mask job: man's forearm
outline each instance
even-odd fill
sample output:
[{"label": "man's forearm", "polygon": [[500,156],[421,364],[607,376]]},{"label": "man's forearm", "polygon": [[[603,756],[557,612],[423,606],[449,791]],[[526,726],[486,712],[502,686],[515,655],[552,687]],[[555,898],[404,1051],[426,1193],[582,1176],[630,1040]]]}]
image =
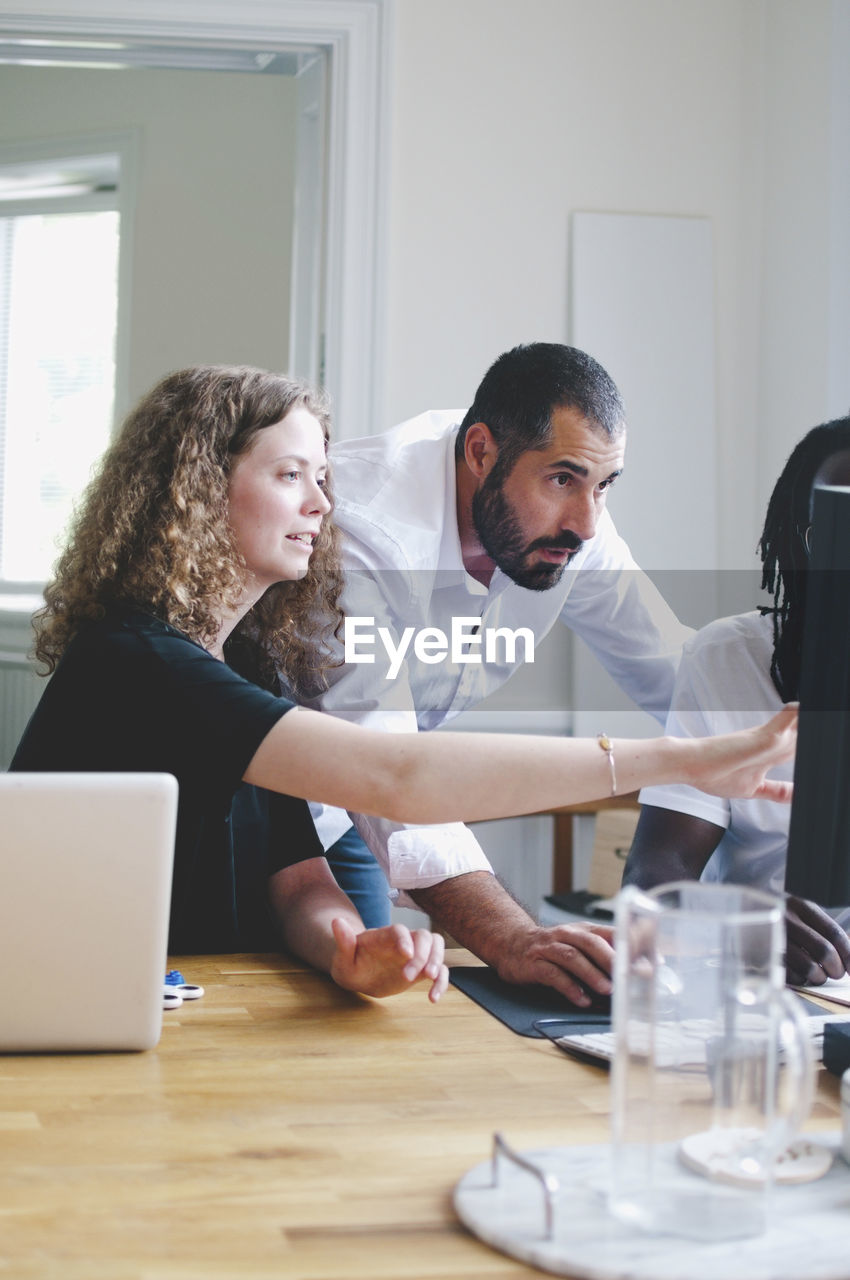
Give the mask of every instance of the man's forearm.
[{"label": "man's forearm", "polygon": [[523,907],[518,904],[490,872],[476,871],[456,876],[429,887],[407,892],[422,910],[428,913],[434,926],[448,934],[460,944],[497,969],[507,950],[517,944],[518,936],[527,933],[530,939],[536,924]]},{"label": "man's forearm", "polygon": [[323,972],[329,973],[336,950],[331,924],[334,918],[344,918],[357,933],[364,927],[354,906],[337,884],[324,858],[313,858],[278,871],[269,879],[268,892],[271,911],[285,949]]},{"label": "man's forearm", "polygon": [[692,815],[645,804],[642,808],[624,870],[622,883],[645,889],[680,880],[699,879],[708,861],[724,834],[724,828]]},{"label": "man's forearm", "polygon": [[632,847],[625,863],[621,882],[622,886],[631,885],[641,889],[650,889],[659,885],[684,880],[698,879],[700,875],[694,875],[689,863],[685,860],[679,850],[660,850],[646,847],[642,844],[640,848]]},{"label": "man's forearm", "polygon": [[517,903],[489,872],[472,872],[453,877],[426,889],[418,889],[410,894],[421,908],[431,913],[434,923],[494,968],[502,979],[518,984],[539,983],[554,987],[570,1000],[582,1006],[590,1005],[592,995],[609,995],[611,990],[610,976],[613,959],[610,927],[584,924],[564,924],[543,928]]}]

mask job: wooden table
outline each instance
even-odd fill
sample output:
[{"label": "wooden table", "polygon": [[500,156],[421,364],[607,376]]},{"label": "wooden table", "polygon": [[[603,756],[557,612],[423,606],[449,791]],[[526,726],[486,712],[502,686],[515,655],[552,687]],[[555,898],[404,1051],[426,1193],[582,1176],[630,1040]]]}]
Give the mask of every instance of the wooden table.
[{"label": "wooden table", "polygon": [[[279,956],[180,957],[185,979],[205,985],[205,998],[166,1014],[160,1046],[147,1054],[0,1057],[0,1280],[281,1280],[498,1280],[542,1274],[499,1255],[465,1233],[454,1217],[449,1196],[458,1177],[489,1155],[494,1128],[522,1149],[607,1139],[608,1087],[604,1070],[574,1062],[548,1043],[517,1037],[454,988],[433,1008],[421,988],[381,1003],[350,995],[295,962]],[[813,1127],[834,1127],[838,1113],[838,1082],[823,1072]],[[92,998],[121,1000],[104,985]]]}]

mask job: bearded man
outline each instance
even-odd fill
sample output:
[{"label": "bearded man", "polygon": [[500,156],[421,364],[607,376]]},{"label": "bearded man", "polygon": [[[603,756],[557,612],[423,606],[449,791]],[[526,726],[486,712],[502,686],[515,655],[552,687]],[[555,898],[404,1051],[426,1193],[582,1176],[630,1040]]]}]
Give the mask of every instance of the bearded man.
[{"label": "bearded man", "polygon": [[[591,356],[567,345],[534,342],[502,354],[487,372],[467,413],[427,412],[386,432],[331,447],[336,523],[342,532],[346,585],[342,606],[361,643],[346,645],[348,659],[318,703],[329,713],[394,732],[428,731],[475,705],[506,681],[529,655],[528,634],[538,643],[559,620],[586,642],[631,699],[664,723],[682,645],[692,632],[681,625],[634,561],[606,510],[609,491],[623,470],[626,430],[623,402],[612,379]],[[370,858],[364,869],[362,840],[377,858],[399,903],[418,906],[457,940],[492,965],[508,982],[549,984],[580,1005],[609,992],[613,954],[609,929],[581,924],[541,928],[499,883],[471,832],[460,824],[411,828],[353,814],[355,832],[347,815],[314,807],[314,819],[337,877],[368,923],[378,924],[388,901],[384,879],[378,892],[362,878],[382,874]],[[439,639],[453,635],[453,627],[465,643],[449,653]],[[369,622],[380,644],[362,644]],[[388,668],[388,653],[406,657]]]}]

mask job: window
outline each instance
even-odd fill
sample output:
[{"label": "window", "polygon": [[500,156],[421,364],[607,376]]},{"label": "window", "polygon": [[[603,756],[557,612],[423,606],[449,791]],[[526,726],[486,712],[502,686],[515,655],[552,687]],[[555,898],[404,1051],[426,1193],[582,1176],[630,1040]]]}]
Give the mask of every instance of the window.
[{"label": "window", "polygon": [[119,206],[120,156],[118,152],[6,160],[0,155],[0,593],[32,590],[48,578],[75,500],[84,487],[111,433],[115,397],[120,225]]}]

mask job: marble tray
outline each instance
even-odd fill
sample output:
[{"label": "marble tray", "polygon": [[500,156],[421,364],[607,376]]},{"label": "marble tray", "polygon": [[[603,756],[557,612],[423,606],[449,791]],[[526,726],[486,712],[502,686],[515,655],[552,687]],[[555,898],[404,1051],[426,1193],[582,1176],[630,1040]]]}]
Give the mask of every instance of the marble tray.
[{"label": "marble tray", "polygon": [[838,1136],[823,1134],[813,1139],[836,1153],[830,1171],[817,1182],[774,1188],[769,1230],[756,1238],[704,1244],[669,1236],[650,1236],[621,1224],[608,1215],[603,1189],[608,1182],[610,1149],[606,1144],[554,1148],[522,1154],[559,1180],[559,1189],[552,1195],[553,1223],[552,1239],[546,1239],[544,1194],[540,1183],[516,1165],[500,1160],[498,1185],[493,1187],[491,1159],[470,1170],[458,1183],[454,1192],[454,1207],[464,1225],[485,1243],[519,1260],[554,1274],[595,1280],[847,1280],[850,1275],[850,1169],[838,1151]]}]

